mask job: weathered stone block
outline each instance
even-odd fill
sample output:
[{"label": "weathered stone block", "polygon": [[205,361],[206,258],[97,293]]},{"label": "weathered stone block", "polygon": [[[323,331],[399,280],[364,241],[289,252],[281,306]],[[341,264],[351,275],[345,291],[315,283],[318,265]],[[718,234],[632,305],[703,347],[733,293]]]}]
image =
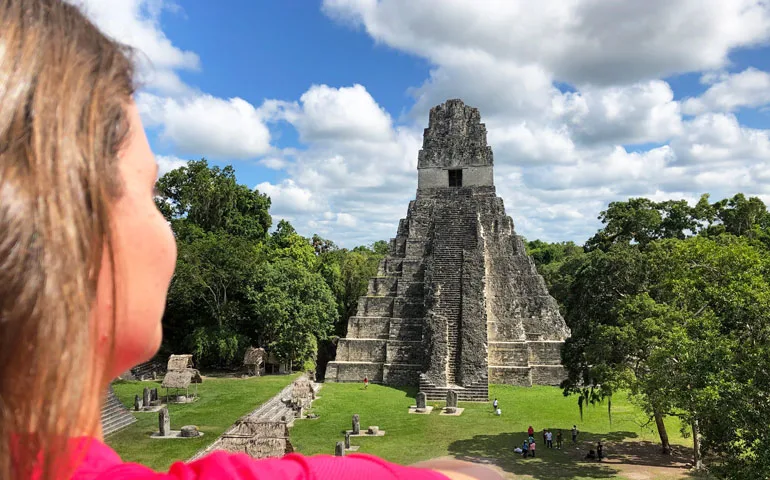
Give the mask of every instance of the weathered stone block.
[{"label": "weathered stone block", "polygon": [[402,270],[402,263],[404,260],[400,258],[387,257],[380,262],[378,272],[378,276],[397,276],[401,274]]},{"label": "weathered stone block", "polygon": [[382,297],[366,296],[359,299],[357,316],[368,317],[384,317],[393,316],[394,297]]},{"label": "weathered stone block", "polygon": [[386,357],[385,361],[388,363],[397,363],[416,364],[421,362],[422,358],[421,345],[422,341],[388,341],[386,345]]},{"label": "weathered stone block", "polygon": [[424,296],[424,283],[416,281],[398,281],[397,287],[396,296],[401,297],[410,297],[421,301]]},{"label": "weathered stone block", "polygon": [[422,325],[423,321],[421,318],[415,319],[408,319],[394,318],[390,320],[389,329],[389,334],[388,338],[391,340],[414,341],[422,341]]},{"label": "weathered stone block", "polygon": [[561,365],[561,349],[563,345],[563,342],[548,341],[541,341],[539,342],[528,342],[528,346],[530,351],[530,363],[533,365]]},{"label": "weathered stone block", "polygon": [[525,367],[489,366],[489,382],[497,384],[506,384],[520,386],[532,386],[532,380],[530,376],[530,367]]},{"label": "weathered stone block", "polygon": [[405,251],[405,256],[410,257],[423,257],[427,252],[430,246],[430,242],[428,240],[420,239],[413,239],[411,238],[407,240]]},{"label": "weathered stone block", "polygon": [[339,340],[337,348],[337,359],[342,361],[357,362],[385,362],[386,356],[386,348],[387,340],[346,338]]},{"label": "weathered stone block", "polygon": [[404,385],[416,385],[419,381],[419,376],[422,365],[396,364],[385,364],[383,367],[383,382],[389,385],[399,386]]},{"label": "weathered stone block", "polygon": [[391,296],[396,294],[398,283],[398,277],[392,276],[387,276],[385,277],[374,277],[369,280],[368,290],[367,295],[374,296]]},{"label": "weathered stone block", "polygon": [[424,275],[424,260],[421,258],[407,258],[403,259],[401,265],[402,269],[401,278],[407,281],[423,281]]},{"label": "weathered stone block", "polygon": [[383,379],[383,363],[367,362],[345,362],[335,361],[328,364],[325,378],[329,381],[344,382],[362,382],[365,377],[371,382],[381,383]]},{"label": "weathered stone block", "polygon": [[531,367],[532,384],[558,386],[566,377],[566,371],[562,365],[540,365]]},{"label": "weathered stone block", "polygon": [[425,306],[421,299],[397,298],[394,299],[393,304],[392,316],[395,318],[419,318],[424,316],[425,312]]},{"label": "weathered stone block", "polygon": [[349,318],[348,323],[347,338],[372,339],[385,339],[389,338],[389,329],[390,317],[360,317],[354,316]]},{"label": "weathered stone block", "polygon": [[492,366],[518,366],[525,367],[529,366],[530,352],[527,342],[489,342],[489,364]]}]

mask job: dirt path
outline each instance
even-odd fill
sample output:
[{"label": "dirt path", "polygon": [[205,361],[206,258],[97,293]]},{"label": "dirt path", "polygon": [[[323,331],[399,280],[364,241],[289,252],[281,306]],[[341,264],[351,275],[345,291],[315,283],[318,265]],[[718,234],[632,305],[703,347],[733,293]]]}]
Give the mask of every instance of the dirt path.
[{"label": "dirt path", "polygon": [[[526,479],[541,480],[555,478],[622,478],[630,480],[673,480],[691,478],[686,449],[675,451],[673,455],[666,457],[659,454],[657,445],[646,442],[620,442],[605,444],[606,451],[610,453],[608,458],[601,462],[584,460],[585,449],[573,447],[564,450],[557,460],[550,458],[532,458],[522,461],[518,458],[500,459],[457,457],[458,459],[490,466],[501,473],[506,479]],[[434,460],[455,458],[449,456]]]}]

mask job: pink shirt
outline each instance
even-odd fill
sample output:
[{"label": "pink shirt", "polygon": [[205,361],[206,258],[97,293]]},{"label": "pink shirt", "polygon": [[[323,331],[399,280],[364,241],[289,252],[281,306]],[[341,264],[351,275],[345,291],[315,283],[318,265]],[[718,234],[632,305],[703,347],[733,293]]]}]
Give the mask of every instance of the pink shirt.
[{"label": "pink shirt", "polygon": [[354,454],[344,457],[337,457],[326,455],[307,457],[297,454],[289,454],[282,458],[255,460],[244,454],[230,454],[222,452],[215,452],[203,458],[190,463],[177,462],[172,465],[167,473],[159,473],[139,464],[123,462],[113,450],[101,442],[92,440],[83,460],[70,480],[217,480],[221,479],[236,480],[356,480],[360,479],[375,480],[392,480],[403,479],[426,480],[448,480],[445,476],[433,471],[391,464],[373,456],[361,454]]}]

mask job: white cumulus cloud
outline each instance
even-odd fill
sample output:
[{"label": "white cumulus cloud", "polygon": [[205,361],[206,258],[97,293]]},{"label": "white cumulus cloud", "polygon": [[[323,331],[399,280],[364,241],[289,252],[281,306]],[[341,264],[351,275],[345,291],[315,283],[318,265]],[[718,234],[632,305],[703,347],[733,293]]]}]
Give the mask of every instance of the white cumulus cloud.
[{"label": "white cumulus cloud", "polygon": [[699,97],[685,99],[682,108],[684,113],[694,115],[710,112],[730,112],[742,107],[760,107],[770,104],[770,73],[750,67],[741,72],[730,74],[725,73],[704,75],[701,79],[703,83],[711,84],[707,91]]},{"label": "white cumulus cloud", "polygon": [[216,158],[241,159],[256,157],[270,151],[270,133],[264,122],[261,112],[246,101],[240,98],[223,99],[204,94],[183,98],[160,97],[149,93],[139,93],[136,98],[143,120],[147,126],[159,126],[161,130],[161,138],[173,144],[180,153]]}]

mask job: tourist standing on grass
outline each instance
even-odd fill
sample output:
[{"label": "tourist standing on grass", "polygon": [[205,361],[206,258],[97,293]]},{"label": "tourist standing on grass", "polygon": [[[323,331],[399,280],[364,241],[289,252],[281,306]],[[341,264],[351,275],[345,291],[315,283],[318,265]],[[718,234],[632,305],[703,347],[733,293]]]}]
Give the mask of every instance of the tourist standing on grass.
[{"label": "tourist standing on grass", "polygon": [[547,443],[547,434],[548,430],[546,429],[544,429],[543,432],[543,443],[541,444],[546,445]]},{"label": "tourist standing on grass", "polygon": [[553,447],[553,435],[551,431],[549,430],[546,435],[546,444],[547,448],[552,449]]},{"label": "tourist standing on grass", "polygon": [[363,382],[364,384],[365,389],[369,388],[368,387],[369,381],[368,382],[368,377],[365,377]]},{"label": "tourist standing on grass", "polygon": [[563,436],[561,428],[557,433],[556,441],[557,443],[557,449],[562,449]]},{"label": "tourist standing on grass", "polygon": [[498,404],[499,406],[498,401],[496,397],[493,402],[493,410],[498,410]]},{"label": "tourist standing on grass", "polygon": [[522,454],[524,458],[528,458],[527,457],[529,453],[529,446],[530,444],[528,440],[526,440],[523,442],[522,449]]},{"label": "tourist standing on grass", "polygon": [[0,380],[0,479],[27,480],[191,480],[279,480],[330,479],[353,480],[502,478],[494,471],[464,462],[440,461],[421,463],[421,468],[400,466],[366,455],[304,457],[295,453],[276,459],[255,460],[244,454],[213,453],[192,463],[176,462],[167,473],[156,473],[144,466],[125,462],[103,442],[100,414],[109,383],[121,373],[154,357],[161,343],[163,314],[168,289],[176,263],[176,242],[169,223],[155,205],[154,192],[158,170],[134,100],[134,67],[129,50],[101,33],[73,4],[59,0],[1,0],[0,5]]},{"label": "tourist standing on grass", "polygon": [[534,440],[532,440],[529,445],[529,452],[530,450],[531,457],[535,457],[536,444]]},{"label": "tourist standing on grass", "polygon": [[533,437],[534,434],[534,430],[532,426],[530,425],[527,431],[529,437]]},{"label": "tourist standing on grass", "polygon": [[574,424],[571,432],[572,436],[572,442],[573,444],[577,442],[578,430],[576,426]]},{"label": "tourist standing on grass", "polygon": [[597,445],[597,458],[600,462],[603,458],[603,446],[601,441],[599,441]]}]

